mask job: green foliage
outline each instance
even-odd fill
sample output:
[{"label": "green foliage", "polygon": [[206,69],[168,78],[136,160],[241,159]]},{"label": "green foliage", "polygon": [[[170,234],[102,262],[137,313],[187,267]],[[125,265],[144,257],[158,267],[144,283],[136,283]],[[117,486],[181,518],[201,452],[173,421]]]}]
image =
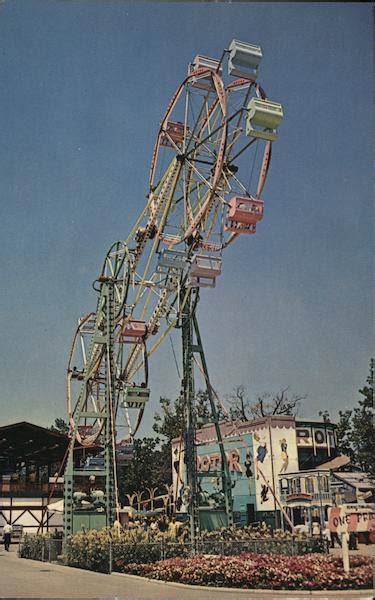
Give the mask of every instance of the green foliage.
[{"label": "green foliage", "polygon": [[205,546],[200,549],[201,552],[217,554],[221,548],[221,553],[228,554],[238,554],[245,551],[277,554],[300,555],[313,552],[328,552],[328,543],[326,539],[322,538],[313,538],[306,534],[301,532],[294,534],[290,532],[279,529],[273,530],[267,526],[263,527],[245,526],[240,528],[230,527],[207,532],[202,532],[201,543]]},{"label": "green foliage", "polygon": [[182,395],[173,402],[169,398],[160,397],[160,404],[163,414],[155,413],[154,418],[153,431],[167,439],[167,443],[171,443],[173,439],[182,435],[184,431],[186,418],[186,412]]},{"label": "green foliage", "polygon": [[56,418],[54,424],[49,428],[50,430],[63,435],[67,435],[69,431],[69,426],[64,419],[60,418]]},{"label": "green foliage", "polygon": [[160,447],[160,442],[159,438],[152,438],[146,437],[134,441],[134,458],[127,466],[118,466],[118,482],[120,502],[125,504],[126,498],[126,494],[130,494],[144,490],[147,488],[161,488],[165,494],[164,484],[169,484],[171,480],[171,453],[165,449],[165,445]]},{"label": "green foliage", "polygon": [[[172,440],[179,437],[184,433],[186,425],[186,408],[182,394],[172,402],[169,398],[160,397],[160,404],[163,413],[155,413],[153,429],[156,433],[166,438],[167,443],[171,444]],[[195,416],[198,428],[206,423],[210,422],[211,418],[211,410],[207,391],[202,390],[198,390],[195,397]]]},{"label": "green foliage", "polygon": [[374,416],[373,405],[373,395],[374,387],[373,372],[374,360],[372,359],[370,365],[370,373],[367,379],[367,384],[359,392],[362,397],[358,402],[358,406],[350,410],[339,411],[339,420],[337,430],[338,448],[340,452],[350,457],[354,465],[375,476],[375,466],[373,458],[375,451],[375,433],[373,423]]},{"label": "green foliage", "polygon": [[42,560],[43,550],[44,545],[45,541],[45,536],[39,535],[30,535],[26,533],[23,537],[19,549],[19,556],[22,558],[26,558],[36,560]]},{"label": "green foliage", "polygon": [[352,444],[355,450],[355,455],[356,461],[361,469],[374,475],[375,471],[374,457],[375,451],[375,432],[373,422],[374,418],[373,403],[373,359],[370,368],[370,374],[367,380],[368,385],[365,385],[359,392],[363,397],[358,401],[359,406],[354,408],[352,419]]},{"label": "green foliage", "polygon": [[21,558],[25,558],[42,561],[56,561],[58,556],[61,554],[62,546],[62,539],[54,534],[49,533],[41,535],[26,534],[22,538],[19,548],[19,555]]},{"label": "green foliage", "polygon": [[352,463],[356,462],[355,461],[355,456],[354,449],[352,445],[353,428],[352,421],[352,410],[347,410],[343,411],[339,411],[339,420],[337,424],[337,428],[336,432],[337,436],[338,450],[340,453],[350,457]]},{"label": "green foliage", "polygon": [[[171,537],[158,531],[146,530],[139,528],[132,530],[107,529],[99,531],[93,530],[80,532],[68,538],[65,547],[64,561],[67,565],[107,573],[110,569],[110,552],[112,556],[112,570],[122,571],[124,566],[130,562],[135,563],[155,562],[164,556],[166,544],[173,542]],[[172,546],[177,548],[178,544]]]},{"label": "green foliage", "polygon": [[[186,427],[186,413],[184,401],[182,395],[172,402],[169,398],[160,397],[161,413],[156,413],[154,419],[153,430],[165,440],[160,446],[158,455],[153,451],[148,450],[149,453],[145,460],[154,464],[153,471],[153,477],[147,479],[147,487],[155,486],[160,488],[166,484],[171,486],[172,480],[171,457],[171,450],[172,440],[183,435]],[[207,391],[198,390],[195,399],[195,414],[198,427],[210,421],[211,415]],[[141,485],[142,473],[142,467],[138,477],[133,481],[127,481],[128,490],[133,491],[144,489],[145,485]],[[137,482],[142,486],[136,488]],[[149,483],[152,478],[152,484]]]}]

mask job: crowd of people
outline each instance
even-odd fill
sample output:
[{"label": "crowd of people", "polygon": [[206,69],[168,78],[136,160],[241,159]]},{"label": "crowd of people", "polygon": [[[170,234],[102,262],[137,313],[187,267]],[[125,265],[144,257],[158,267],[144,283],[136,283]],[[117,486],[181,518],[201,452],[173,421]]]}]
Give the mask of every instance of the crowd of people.
[{"label": "crowd of people", "polygon": [[129,519],[128,528],[129,530],[140,528],[147,530],[148,529],[156,533],[160,533],[168,535],[171,538],[182,540],[188,535],[188,528],[187,524],[177,520],[175,517],[169,517],[164,514],[159,516],[153,516],[139,517],[134,519],[132,518]]}]

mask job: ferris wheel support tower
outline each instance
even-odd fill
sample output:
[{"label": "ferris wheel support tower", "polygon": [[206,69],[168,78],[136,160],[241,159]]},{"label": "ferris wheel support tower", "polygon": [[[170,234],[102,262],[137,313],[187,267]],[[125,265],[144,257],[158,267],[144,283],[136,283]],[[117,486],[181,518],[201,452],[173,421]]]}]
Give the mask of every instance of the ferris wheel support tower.
[{"label": "ferris wheel support tower", "polygon": [[[200,487],[199,480],[203,477],[215,477],[221,480],[221,488],[224,495],[226,522],[226,526],[233,526],[233,508],[231,479],[220,428],[219,419],[210,381],[196,314],[196,309],[199,297],[197,293],[195,298],[192,291],[181,318],[183,367],[182,383],[183,395],[187,409],[187,424],[184,442],[186,462],[186,482],[189,492],[190,539],[193,543],[201,530],[199,514],[199,493]],[[195,393],[194,378],[194,353],[199,356],[210,406],[211,417],[210,421],[214,424],[220,456],[220,468],[213,472],[197,472],[196,434],[196,412],[194,408]]]}]

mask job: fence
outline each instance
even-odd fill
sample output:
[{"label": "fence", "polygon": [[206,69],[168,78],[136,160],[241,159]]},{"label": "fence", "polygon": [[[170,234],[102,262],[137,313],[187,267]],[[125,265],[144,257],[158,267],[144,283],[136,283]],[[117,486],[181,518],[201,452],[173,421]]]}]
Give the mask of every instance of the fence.
[{"label": "fence", "polygon": [[296,539],[258,539],[231,541],[227,540],[211,541],[197,541],[193,543],[173,543],[164,541],[153,543],[125,543],[120,540],[113,539],[101,544],[78,544],[74,542],[74,538],[67,541],[63,547],[63,541],[55,539],[38,536],[25,535],[20,542],[19,551],[19,557],[50,562],[59,561],[69,566],[107,573],[124,570],[124,566],[130,563],[150,563],[170,558],[194,556],[198,554],[231,556],[245,553],[299,555],[314,552],[328,552],[328,541],[318,538]]},{"label": "fence", "polygon": [[60,559],[62,562],[62,552],[63,540],[50,538],[35,534],[25,534],[19,541],[18,555],[23,558],[27,558],[37,560],[44,562],[56,562]]}]

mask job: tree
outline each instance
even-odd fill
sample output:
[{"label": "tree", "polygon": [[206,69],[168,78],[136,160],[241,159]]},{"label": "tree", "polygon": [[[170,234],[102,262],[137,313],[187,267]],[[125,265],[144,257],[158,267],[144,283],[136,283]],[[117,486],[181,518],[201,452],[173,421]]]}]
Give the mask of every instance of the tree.
[{"label": "tree", "polygon": [[246,396],[246,391],[243,385],[235,387],[229,397],[229,401],[230,405],[229,414],[230,419],[248,421],[254,419],[277,415],[296,416],[298,412],[300,404],[307,396],[295,395],[291,396],[287,394],[289,387],[281,390],[275,395],[269,393],[265,393],[258,397],[254,403]]},{"label": "tree", "polygon": [[[173,403],[169,398],[160,397],[160,403],[162,410],[162,414],[155,413],[154,419],[153,430],[159,435],[164,436],[169,444],[174,438],[178,438],[185,432],[187,415],[186,408],[183,396],[181,394]],[[199,390],[196,394],[194,404],[197,427],[201,427],[204,424],[210,422],[211,416],[211,412],[207,390]]]},{"label": "tree", "polygon": [[329,413],[327,409],[323,410],[325,411],[320,410],[318,413],[319,416],[323,418],[323,422],[326,423],[330,423],[331,421],[331,419]]},{"label": "tree", "polygon": [[173,402],[169,399],[162,396],[159,401],[163,414],[155,413],[154,418],[153,430],[158,434],[166,438],[167,442],[171,444],[171,440],[183,434],[186,420],[185,413],[185,407],[182,395]]},{"label": "tree", "polygon": [[339,419],[337,425],[336,433],[337,439],[337,449],[339,453],[350,457],[351,463],[355,463],[354,453],[354,449],[352,445],[352,437],[353,433],[352,420],[352,410],[347,410],[343,411],[339,410]]},{"label": "tree", "polygon": [[367,384],[358,392],[364,397],[358,401],[359,406],[354,408],[354,413],[352,417],[352,442],[355,452],[355,459],[362,470],[375,474],[374,456],[375,450],[375,434],[373,422],[374,418],[373,403],[374,382],[373,373],[374,362],[372,358],[370,365],[370,373],[367,379]]},{"label": "tree", "polygon": [[229,402],[229,413],[228,417],[232,420],[237,420],[248,421],[250,418],[250,401],[246,397],[246,393],[245,389],[243,385],[240,385],[233,388],[232,392],[227,398]]},{"label": "tree", "polygon": [[339,452],[350,457],[353,465],[375,476],[375,467],[373,458],[375,451],[375,434],[373,424],[374,413],[373,408],[373,401],[374,381],[373,377],[374,359],[371,359],[370,368],[370,373],[367,379],[367,384],[359,392],[361,396],[356,407],[339,412],[339,420],[337,424],[337,439]]},{"label": "tree", "polygon": [[198,390],[195,400],[196,420],[197,424],[197,428],[201,427],[201,426],[210,422],[211,418],[211,413],[208,392],[202,390]]},{"label": "tree", "polygon": [[159,438],[152,438],[147,437],[134,440],[134,458],[127,466],[118,466],[118,483],[120,502],[124,503],[126,499],[126,494],[131,494],[135,492],[140,492],[149,488],[162,488],[165,483],[170,483],[171,479],[171,457],[170,452],[167,456],[159,446],[160,441]]},{"label": "tree", "polygon": [[[160,397],[160,405],[163,413],[155,413],[154,419],[153,430],[164,439],[160,446],[160,455],[156,462],[155,485],[164,484],[170,485],[172,482],[171,458],[172,454],[172,440],[183,436],[186,429],[186,408],[183,396],[181,395],[172,402],[169,398]],[[210,422],[211,413],[207,391],[198,390],[195,399],[195,414],[197,427],[200,427],[206,423]]]},{"label": "tree", "polygon": [[59,433],[63,435],[67,435],[69,431],[69,426],[67,422],[64,419],[60,418],[56,418],[54,423],[49,429],[54,432]]}]

